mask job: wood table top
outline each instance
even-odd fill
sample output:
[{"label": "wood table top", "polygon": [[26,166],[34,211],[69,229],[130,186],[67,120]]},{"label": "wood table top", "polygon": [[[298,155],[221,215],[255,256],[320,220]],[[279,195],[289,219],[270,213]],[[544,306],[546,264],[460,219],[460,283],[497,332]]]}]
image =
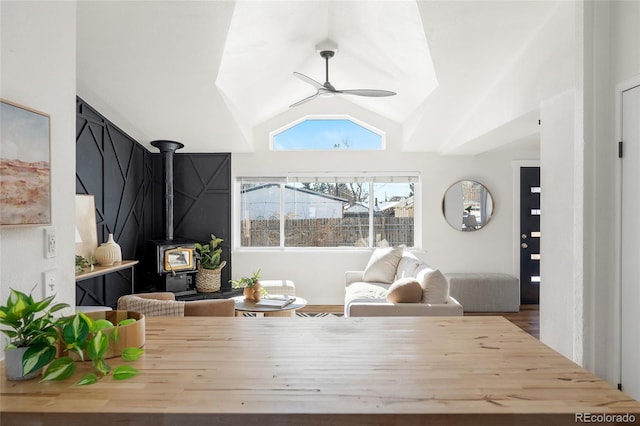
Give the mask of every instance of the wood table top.
[{"label": "wood table top", "polygon": [[[640,403],[565,358],[501,317],[480,317],[318,318],[146,317],[146,353],[132,365],[141,371],[140,375],[126,381],[113,381],[110,376],[93,385],[74,388],[74,380],[59,382],[10,382],[4,378],[4,365],[0,370],[0,424],[36,424],[94,425],[122,423],[139,425],[182,424],[340,425],[431,424],[549,424],[549,415],[573,425],[575,413],[635,414],[640,421]],[[123,362],[112,358],[110,364],[113,368]],[[479,423],[477,415],[483,415],[486,423]]]}]

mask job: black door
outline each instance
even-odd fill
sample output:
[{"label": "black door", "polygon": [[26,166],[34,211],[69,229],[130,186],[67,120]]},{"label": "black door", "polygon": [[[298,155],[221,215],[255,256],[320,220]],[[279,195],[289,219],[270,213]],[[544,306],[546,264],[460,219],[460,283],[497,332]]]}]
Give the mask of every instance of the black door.
[{"label": "black door", "polygon": [[521,167],[520,172],[520,270],[521,304],[539,304],[540,271],[540,167]]}]

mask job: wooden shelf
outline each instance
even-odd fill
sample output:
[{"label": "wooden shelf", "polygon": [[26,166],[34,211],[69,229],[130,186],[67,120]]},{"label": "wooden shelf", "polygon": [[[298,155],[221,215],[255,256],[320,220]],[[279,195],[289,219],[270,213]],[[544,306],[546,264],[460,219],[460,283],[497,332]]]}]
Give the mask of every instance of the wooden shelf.
[{"label": "wooden shelf", "polygon": [[124,260],[108,266],[100,265],[94,265],[94,269],[87,268],[82,272],[76,273],[75,278],[77,288],[78,288],[84,292],[82,297],[79,303],[81,304],[87,294],[88,296],[100,304],[106,304],[106,289],[104,285],[102,287],[102,294],[101,298],[77,283],[81,282],[81,281],[102,276],[119,271],[127,269],[131,269],[131,294],[133,294],[135,290],[135,275],[134,266],[140,262],[137,260]]},{"label": "wooden shelf", "polygon": [[132,267],[140,262],[137,260],[122,260],[124,261],[117,262],[112,265],[107,266],[99,265],[94,265],[94,270],[92,271],[87,268],[84,272],[76,273],[75,278],[76,281],[80,281],[104,275],[121,270],[129,268],[134,268]]}]

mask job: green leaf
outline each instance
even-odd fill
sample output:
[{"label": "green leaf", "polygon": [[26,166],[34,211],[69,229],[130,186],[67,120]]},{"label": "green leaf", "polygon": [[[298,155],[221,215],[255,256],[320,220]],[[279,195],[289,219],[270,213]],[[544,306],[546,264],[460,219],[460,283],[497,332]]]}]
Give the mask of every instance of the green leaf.
[{"label": "green leaf", "polygon": [[51,362],[55,357],[57,353],[57,349],[53,346],[46,344],[41,344],[39,345],[35,345],[28,348],[23,355],[22,364],[23,370],[23,374],[26,375],[43,367]]},{"label": "green leaf", "polygon": [[41,301],[35,303],[33,308],[33,312],[40,312],[44,310],[48,307],[55,297],[55,295],[54,295],[47,297]]},{"label": "green leaf", "polygon": [[100,330],[102,329],[114,327],[113,323],[105,319],[99,319],[94,322],[94,331]]},{"label": "green leaf", "polygon": [[113,376],[114,380],[122,380],[129,379],[141,373],[134,368],[128,365],[122,365],[114,368]]},{"label": "green leaf", "polygon": [[70,377],[75,373],[76,369],[76,365],[73,360],[69,357],[62,357],[53,361],[47,368],[43,377],[40,382],[52,380],[64,380]]},{"label": "green leaf", "polygon": [[70,307],[70,305],[66,303],[60,303],[51,307],[49,310],[50,313],[53,313],[69,307]]},{"label": "green leaf", "polygon": [[136,322],[137,321],[133,318],[129,318],[131,319],[125,319],[119,322],[118,324],[119,326],[123,326],[131,324]]},{"label": "green leaf", "polygon": [[108,348],[108,338],[102,331],[98,331],[91,339],[87,347],[87,353],[90,358],[93,359],[103,358]]},{"label": "green leaf", "polygon": [[93,330],[94,328],[94,320],[86,315],[84,312],[80,311],[78,314],[80,317],[86,324],[89,330]]},{"label": "green leaf", "polygon": [[117,342],[118,341],[119,331],[119,325],[114,328],[109,337],[113,342]]},{"label": "green leaf", "polygon": [[144,352],[144,350],[140,348],[134,347],[126,347],[122,352],[121,357],[126,360],[129,361],[134,361],[138,359]]},{"label": "green leaf", "polygon": [[93,359],[93,364],[94,368],[104,375],[108,375],[111,370],[111,367],[107,364],[104,358],[95,358],[97,359]]},{"label": "green leaf", "polygon": [[80,314],[76,314],[71,321],[64,326],[63,331],[63,338],[66,344],[70,344],[74,343],[80,346],[86,341],[89,331],[89,325],[81,318]]},{"label": "green leaf", "polygon": [[75,386],[83,386],[93,384],[97,382],[98,378],[96,374],[94,373],[89,373],[87,374],[81,378],[81,380],[76,383],[75,382]]},{"label": "green leaf", "polygon": [[22,318],[30,313],[32,308],[32,304],[29,299],[29,296],[17,290],[11,289],[11,292],[7,301],[8,315],[14,315],[19,318]]}]

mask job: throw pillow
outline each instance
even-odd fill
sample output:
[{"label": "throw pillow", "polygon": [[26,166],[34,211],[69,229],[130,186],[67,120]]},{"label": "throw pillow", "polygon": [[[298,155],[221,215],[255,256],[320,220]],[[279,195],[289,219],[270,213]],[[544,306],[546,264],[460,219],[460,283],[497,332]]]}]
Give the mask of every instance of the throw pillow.
[{"label": "throw pillow", "polygon": [[441,272],[437,270],[427,270],[422,277],[418,276],[419,281],[423,291],[422,303],[433,304],[441,304],[446,303],[449,296],[449,285],[447,280]]},{"label": "throw pillow", "polygon": [[389,303],[420,303],[423,296],[423,290],[416,278],[408,277],[394,281],[387,291],[386,298]]},{"label": "throw pillow", "polygon": [[363,274],[363,281],[370,282],[392,283],[395,278],[397,266],[402,256],[404,246],[397,247],[376,248],[371,257],[367,265]]}]

